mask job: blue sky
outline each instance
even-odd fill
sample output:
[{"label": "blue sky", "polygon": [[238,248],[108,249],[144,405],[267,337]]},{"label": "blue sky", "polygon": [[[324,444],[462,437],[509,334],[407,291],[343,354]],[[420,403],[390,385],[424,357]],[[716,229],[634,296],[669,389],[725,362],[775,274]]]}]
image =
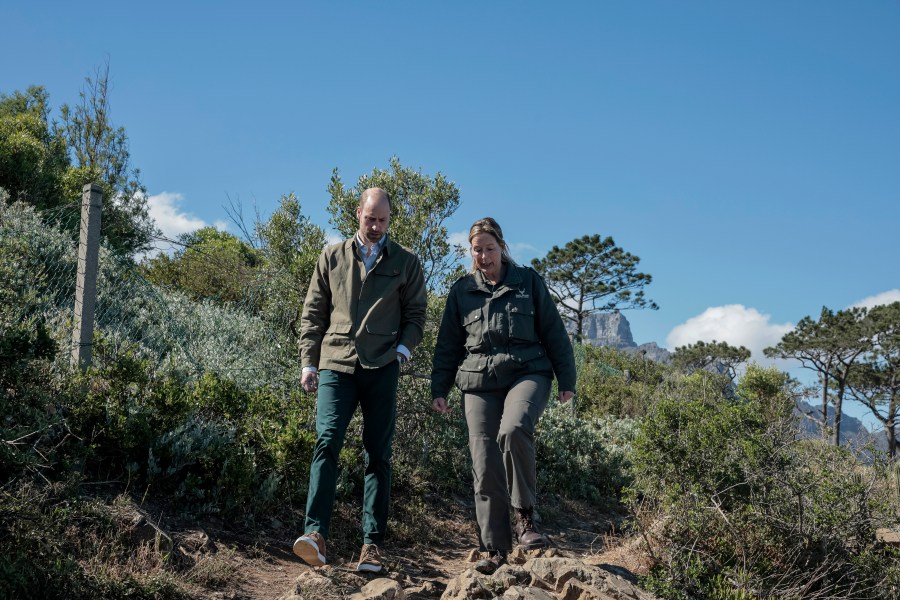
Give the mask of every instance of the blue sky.
[{"label": "blue sky", "polygon": [[491,214],[500,221],[517,259],[525,262],[584,234],[612,235],[655,279],[646,291],[661,310],[627,312],[636,341],[672,345],[713,338],[760,349],[775,342],[803,316],[872,299],[900,299],[900,112],[900,3],[891,1],[617,2],[259,2],[3,2],[4,53],[0,53],[0,93],[41,83],[49,90],[52,106],[75,102],[84,78],[109,59],[113,121],[128,131],[134,164],[140,168],[161,226],[170,233],[228,220],[223,207],[233,198],[269,214],[282,194],[295,192],[312,220],[327,227],[327,182],[335,166],[349,183],[395,156],[430,175],[440,170],[460,187],[462,204],[450,227],[463,233],[474,219]]}]

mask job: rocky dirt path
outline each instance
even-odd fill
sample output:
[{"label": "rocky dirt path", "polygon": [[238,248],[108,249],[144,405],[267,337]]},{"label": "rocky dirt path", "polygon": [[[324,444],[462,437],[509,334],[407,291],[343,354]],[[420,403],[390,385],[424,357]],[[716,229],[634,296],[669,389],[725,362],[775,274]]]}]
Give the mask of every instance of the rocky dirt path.
[{"label": "rocky dirt path", "polygon": [[[217,588],[207,593],[210,600],[274,600],[290,595],[296,587],[298,577],[313,570],[292,554],[291,547],[295,537],[256,538],[252,541],[237,538],[232,535],[203,531],[211,540],[205,547],[207,559],[197,561],[195,581]],[[450,579],[470,566],[468,559],[473,549],[470,543],[449,544],[425,551],[407,547],[386,549],[386,575],[404,582],[408,586],[425,588],[419,598],[438,598]],[[356,552],[329,552],[329,566],[319,571],[338,581],[343,581],[348,595],[358,590],[360,581],[368,581],[372,576],[358,576],[355,572]],[[176,534],[176,539],[187,539],[201,535],[196,531],[185,530]],[[213,581],[216,571],[220,572],[219,581]]]},{"label": "rocky dirt path", "polygon": [[[349,598],[374,576],[355,574],[356,548],[347,547],[329,548],[330,566],[313,571],[293,555],[291,548],[295,533],[283,526],[275,530],[256,531],[253,536],[239,536],[212,528],[200,532],[188,530],[175,533],[176,539],[187,540],[208,537],[202,551],[217,560],[196,560],[194,580],[207,588],[208,598],[219,600],[275,600],[289,597],[303,587],[302,581],[324,576],[332,582],[328,592],[320,592],[320,598]],[[387,576],[406,588],[408,600],[439,599],[451,580],[472,567],[475,535],[473,522],[457,515],[439,525],[445,533],[446,543],[425,545],[416,544],[385,547]],[[622,517],[606,514],[565,514],[543,524],[543,529],[555,546],[552,555],[576,558],[586,563],[618,569],[627,576],[643,569],[638,554],[630,550],[615,533]],[[215,581],[216,571],[220,571],[219,580]]]}]

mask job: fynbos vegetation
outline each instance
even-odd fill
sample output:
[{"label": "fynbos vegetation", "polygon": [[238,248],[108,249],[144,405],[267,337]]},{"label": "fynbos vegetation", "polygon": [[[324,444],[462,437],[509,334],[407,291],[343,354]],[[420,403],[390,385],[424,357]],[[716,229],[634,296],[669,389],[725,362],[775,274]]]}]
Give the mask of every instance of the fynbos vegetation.
[{"label": "fynbos vegetation", "polygon": [[[110,190],[134,192],[134,206],[122,205],[102,251],[92,367],[84,373],[70,366],[71,321],[76,265],[70,178],[101,168],[69,145],[81,124],[92,124],[91,102],[106,102],[102,78],[87,88],[84,107],[67,111],[62,130],[49,128],[47,94],[38,88],[0,98],[0,128],[28,142],[22,147],[0,144],[3,180],[15,193],[0,192],[0,433],[0,597],[27,597],[35,590],[56,598],[187,598],[220,581],[157,544],[155,553],[134,540],[135,525],[125,506],[158,501],[180,516],[221,518],[238,527],[302,505],[314,440],[315,398],[300,391],[295,322],[312,263],[325,240],[322,229],[304,217],[297,197],[285,195],[274,215],[244,228],[244,238],[206,228],[183,238],[179,251],[136,263],[132,253],[152,239],[121,131],[100,122],[114,162],[104,181]],[[666,598],[895,598],[900,591],[900,551],[876,542],[875,530],[900,523],[897,466],[880,458],[865,465],[844,448],[798,437],[793,415],[796,387],[783,373],[750,365],[741,377],[694,368],[711,353],[704,346],[679,370],[634,356],[578,344],[578,394],[573,404],[548,407],[536,434],[541,500],[556,507],[569,500],[630,513],[630,522],[653,566],[643,583]],[[445,222],[458,206],[459,190],[444,175],[426,176],[391,159],[390,168],[361,176],[350,189],[335,171],[330,184],[332,225],[350,234],[357,191],[375,183],[395,193],[396,237],[422,255],[429,277],[429,317],[424,340],[402,374],[394,452],[394,486],[406,500],[395,515],[394,543],[436,537],[418,517],[427,503],[469,493],[471,475],[464,418],[457,410],[449,419],[431,410],[427,379],[447,283],[459,273],[459,251],[449,244]],[[582,289],[579,306],[576,323],[594,309],[621,306],[656,307],[642,296],[651,276],[636,272],[637,258],[594,236],[566,246],[568,270],[550,274],[560,290]],[[851,394],[884,411],[886,424],[896,422],[897,310],[879,310],[858,321],[875,327],[859,355],[869,365],[823,384],[825,399]],[[358,422],[353,424],[340,460],[339,502],[360,495],[363,478]],[[583,281],[581,254],[601,254],[607,273],[628,278],[626,283]],[[785,356],[806,352],[789,339],[772,352]],[[731,357],[735,365],[747,359],[741,351]]]}]

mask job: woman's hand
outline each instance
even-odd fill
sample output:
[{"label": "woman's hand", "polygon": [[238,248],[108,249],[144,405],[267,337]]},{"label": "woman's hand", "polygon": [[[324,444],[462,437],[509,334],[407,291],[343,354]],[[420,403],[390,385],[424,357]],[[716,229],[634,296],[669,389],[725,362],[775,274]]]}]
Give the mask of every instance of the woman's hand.
[{"label": "woman's hand", "polygon": [[574,397],[574,391],[560,391],[558,394],[558,401],[561,403],[566,403]]},{"label": "woman's hand", "polygon": [[448,401],[443,397],[439,397],[433,399],[432,409],[436,411],[443,414],[450,414],[450,409]]}]

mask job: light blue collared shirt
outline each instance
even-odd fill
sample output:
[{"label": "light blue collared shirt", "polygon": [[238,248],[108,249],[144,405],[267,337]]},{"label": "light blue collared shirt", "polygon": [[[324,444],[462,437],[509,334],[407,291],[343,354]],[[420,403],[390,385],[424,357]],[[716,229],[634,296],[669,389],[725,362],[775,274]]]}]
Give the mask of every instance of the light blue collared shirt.
[{"label": "light blue collared shirt", "polygon": [[380,252],[386,243],[386,234],[381,237],[378,242],[371,246],[371,252],[369,252],[369,248],[363,241],[358,232],[355,237],[358,249],[359,249],[364,263],[366,267],[366,272],[368,273],[374,265]]}]

